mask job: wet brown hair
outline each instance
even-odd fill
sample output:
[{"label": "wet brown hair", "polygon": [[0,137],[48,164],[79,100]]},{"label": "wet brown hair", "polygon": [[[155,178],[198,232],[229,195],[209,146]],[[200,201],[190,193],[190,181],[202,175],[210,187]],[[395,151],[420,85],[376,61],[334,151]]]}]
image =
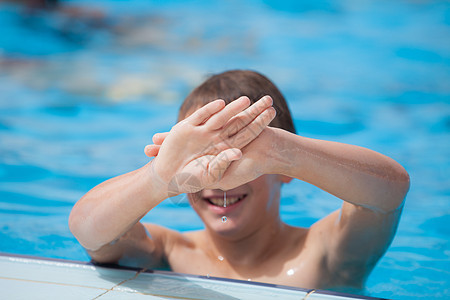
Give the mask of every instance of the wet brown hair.
[{"label": "wet brown hair", "polygon": [[286,100],[279,90],[268,78],[261,74],[250,70],[231,70],[213,76],[209,78],[203,83],[192,91],[185,99],[179,111],[178,117],[178,121],[184,119],[196,109],[216,99],[223,99],[227,104],[235,100],[241,96],[248,96],[252,104],[267,94],[273,98],[273,106],[277,113],[276,117],[268,126],[280,128],[295,133],[295,128],[293,122]]}]

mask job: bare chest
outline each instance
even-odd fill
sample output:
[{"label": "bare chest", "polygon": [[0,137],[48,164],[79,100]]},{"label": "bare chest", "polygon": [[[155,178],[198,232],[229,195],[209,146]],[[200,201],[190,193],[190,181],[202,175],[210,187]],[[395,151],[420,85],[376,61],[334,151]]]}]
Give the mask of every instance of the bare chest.
[{"label": "bare chest", "polygon": [[289,258],[281,256],[268,260],[264,260],[251,264],[233,264],[224,257],[220,256],[214,257],[206,255],[201,249],[179,249],[176,254],[169,261],[172,271],[176,272],[206,276],[228,278],[248,281],[252,281],[269,283],[308,288],[318,287],[322,285],[319,263],[315,257],[305,252],[298,256]]}]

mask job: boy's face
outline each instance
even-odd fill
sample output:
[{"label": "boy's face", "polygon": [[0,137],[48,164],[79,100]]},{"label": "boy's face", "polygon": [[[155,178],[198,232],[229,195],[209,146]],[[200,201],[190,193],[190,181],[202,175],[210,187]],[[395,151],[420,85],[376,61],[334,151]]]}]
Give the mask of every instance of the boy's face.
[{"label": "boy's face", "polygon": [[[231,190],[226,191],[227,206],[224,208],[224,192],[221,190],[204,190],[194,194],[189,194],[189,199],[192,206],[204,223],[207,228],[220,235],[232,238],[237,238],[244,237],[258,229],[267,222],[271,223],[279,218],[279,205],[281,184],[282,182],[279,175],[264,175],[252,181]],[[227,218],[226,222],[221,221],[223,216]]]},{"label": "boy's face", "polygon": [[[189,202],[196,212],[200,217],[207,228],[223,236],[227,236],[231,238],[236,238],[243,237],[253,232],[267,223],[279,219],[279,207],[281,184],[288,182],[281,175],[263,175],[256,179],[231,190],[226,191],[227,207],[223,207],[224,199],[224,191],[218,189],[212,190],[205,190],[192,194],[188,194]],[[192,107],[181,120],[188,116],[201,107]],[[221,221],[223,216],[227,218],[226,222]]]}]

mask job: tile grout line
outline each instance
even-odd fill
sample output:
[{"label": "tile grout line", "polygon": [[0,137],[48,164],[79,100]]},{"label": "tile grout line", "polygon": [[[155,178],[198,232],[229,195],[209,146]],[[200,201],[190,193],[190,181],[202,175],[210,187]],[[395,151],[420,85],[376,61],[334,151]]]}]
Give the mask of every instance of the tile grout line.
[{"label": "tile grout line", "polygon": [[[140,274],[148,270],[148,269],[145,268],[138,271],[137,272],[134,276],[128,279],[126,279],[109,289],[105,289],[105,290],[106,291],[92,299],[93,300],[99,299],[100,298],[105,295],[109,292],[114,290],[117,287],[128,281],[136,279]],[[165,298],[171,297],[169,298],[171,299],[192,300],[200,300],[203,298],[191,298],[176,296],[172,296],[161,294],[144,293],[142,292],[134,291],[131,293],[135,294],[151,296],[155,296]]]},{"label": "tile grout line", "polygon": [[55,282],[43,281],[27,279],[18,278],[4,277],[0,276],[0,279],[5,280],[11,280],[20,281],[37,283],[44,284],[49,284],[65,286],[79,287],[95,289],[106,290],[108,289],[97,287],[88,286],[82,285],[72,284]]},{"label": "tile grout line", "polygon": [[[126,279],[120,282],[109,289],[105,288],[96,287],[81,285],[63,283],[51,282],[41,281],[26,279],[13,278],[5,277],[0,276],[0,279],[9,280],[21,281],[38,283],[45,284],[50,284],[63,286],[67,286],[87,288],[93,289],[104,290],[104,292],[91,299],[95,300],[100,298],[109,292],[114,290],[117,287],[123,284],[128,281],[136,279],[139,275],[148,269],[142,269],[138,271],[133,277]],[[175,296],[170,296],[166,295],[162,294],[157,294],[133,291],[132,293],[143,295],[148,295],[166,298],[170,297],[170,299],[199,300],[202,298],[195,298]],[[312,290],[301,300],[308,300],[306,299],[317,290]]]},{"label": "tile grout line", "polygon": [[148,269],[144,268],[136,272],[136,274],[132,277],[124,280],[120,282],[111,288],[106,290],[106,291],[92,299],[93,300],[98,299],[103,296],[109,292],[115,290],[113,289],[121,285],[126,282],[134,279],[138,276],[143,272],[147,270]]}]

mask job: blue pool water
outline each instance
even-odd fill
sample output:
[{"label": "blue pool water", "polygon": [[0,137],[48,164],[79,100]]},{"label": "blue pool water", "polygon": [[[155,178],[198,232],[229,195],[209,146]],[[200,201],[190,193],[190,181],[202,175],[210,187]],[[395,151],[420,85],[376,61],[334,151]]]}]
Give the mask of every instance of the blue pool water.
[{"label": "blue pool water", "polygon": [[[72,206],[89,189],[106,179],[142,166],[147,160],[142,150],[155,132],[168,130],[175,122],[177,110],[184,96],[209,74],[235,68],[250,68],[264,73],[279,86],[287,97],[299,135],[360,145],[388,155],[401,163],[411,175],[411,186],[397,234],[390,248],[370,276],[364,293],[373,296],[401,299],[450,297],[450,6],[447,1],[294,1],[241,1],[134,1],[132,5],[125,1],[70,1],[66,3],[82,9],[74,18],[74,11],[30,12],[10,4],[0,4],[0,251],[78,260],[90,259],[68,230],[67,219]],[[283,188],[282,217],[286,222],[299,226],[307,226],[339,207],[341,201],[305,183],[295,181]],[[143,219],[182,231],[201,228],[202,224],[186,203],[167,200]]]}]

